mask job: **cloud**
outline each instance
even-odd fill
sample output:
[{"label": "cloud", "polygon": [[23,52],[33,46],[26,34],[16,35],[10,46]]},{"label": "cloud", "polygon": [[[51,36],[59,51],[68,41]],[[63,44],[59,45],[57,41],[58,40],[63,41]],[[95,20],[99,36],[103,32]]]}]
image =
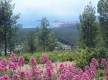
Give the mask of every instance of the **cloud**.
[{"label": "cloud", "polygon": [[[14,12],[15,14],[20,13],[21,13],[21,19],[22,19],[28,22],[28,21],[32,20],[31,21],[36,19],[36,18],[38,19],[42,17],[48,17],[48,18],[53,20],[56,19],[73,20],[75,20],[73,19],[78,20],[79,15],[82,13],[85,6],[86,5],[91,1],[93,5],[94,6],[96,7],[98,0],[13,0],[13,3],[15,3],[15,7]],[[58,18],[55,18],[56,17]]]}]

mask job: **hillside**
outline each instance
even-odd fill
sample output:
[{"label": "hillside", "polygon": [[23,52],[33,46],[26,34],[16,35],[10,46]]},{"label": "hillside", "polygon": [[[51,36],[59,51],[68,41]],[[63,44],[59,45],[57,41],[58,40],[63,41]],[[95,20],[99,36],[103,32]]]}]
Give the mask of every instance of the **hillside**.
[{"label": "hillside", "polygon": [[65,44],[69,45],[74,46],[77,40],[77,38],[79,34],[77,28],[75,24],[62,24],[61,26],[53,29],[55,35],[59,41]]},{"label": "hillside", "polygon": [[[73,46],[74,45],[75,45],[77,38],[79,34],[77,28],[75,24],[64,24],[60,25],[60,27],[52,28],[52,30],[54,33],[58,41],[60,41],[62,43]],[[22,40],[23,42],[25,38],[25,36],[29,30],[33,30],[33,31],[37,29],[33,28],[23,28],[19,30],[17,36],[19,44]]]}]

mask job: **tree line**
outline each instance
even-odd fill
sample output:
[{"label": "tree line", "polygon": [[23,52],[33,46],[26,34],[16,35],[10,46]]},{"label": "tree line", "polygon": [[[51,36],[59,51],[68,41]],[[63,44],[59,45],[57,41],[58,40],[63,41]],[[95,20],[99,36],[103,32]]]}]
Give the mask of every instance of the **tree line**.
[{"label": "tree line", "polygon": [[[97,11],[96,13],[96,8],[92,6],[91,2],[87,5],[85,7],[83,12],[80,16],[79,18],[80,20],[80,24],[78,25],[78,29],[80,33],[80,36],[78,44],[80,47],[87,47],[91,48],[98,47],[108,47],[108,7],[107,3],[108,5],[108,0],[100,0],[97,5]],[[96,14],[97,12],[99,16],[96,16]]]},{"label": "tree line", "polygon": [[[100,0],[97,5],[97,12],[96,11],[96,8],[91,5],[93,4],[89,3],[89,4],[85,6],[83,13],[79,16],[80,22],[80,24],[78,24],[78,28],[80,35],[79,39],[77,43],[80,47],[87,47],[91,48],[100,47],[108,47],[108,8],[107,3],[108,5],[108,0]],[[16,34],[17,36],[17,31],[21,28],[21,24],[18,24],[17,21],[19,18],[19,13],[18,15],[14,15],[13,12],[13,10],[15,6],[16,5],[12,4],[12,0],[0,0],[0,49],[3,49],[5,53],[4,55],[6,56],[7,54],[7,49],[9,49],[10,53],[13,51],[14,51],[15,46],[17,43]],[[24,41],[22,42],[23,48],[24,48],[26,52],[34,53],[36,51],[53,51],[56,45],[56,39],[52,30],[50,27],[49,22],[47,19],[48,18],[42,18],[42,21],[41,19],[40,24],[34,31],[30,30],[27,34]],[[99,15],[100,16],[96,16],[96,13],[98,13]]]},{"label": "tree line", "polygon": [[24,48],[24,52],[33,53],[36,51],[43,51],[41,52],[49,51],[53,51],[55,49],[56,43],[56,39],[54,34],[51,28],[50,29],[49,20],[48,22],[47,18],[44,17],[44,19],[43,17],[40,23],[40,25],[38,28],[37,26],[35,30],[31,30],[26,34],[26,38],[24,42],[23,43]]},{"label": "tree line", "polygon": [[[6,57],[7,53],[7,48],[10,52],[10,54],[13,52],[17,43],[17,41],[16,36],[18,31],[21,27],[22,25],[17,23],[17,21],[19,18],[19,13],[18,15],[14,15],[13,12],[13,10],[15,6],[15,4],[12,4],[12,0],[0,0],[0,42],[1,46],[0,44],[0,49],[2,49],[0,52],[1,53],[1,51],[4,51],[4,54]],[[35,35],[33,31],[29,31],[29,32],[26,37],[26,38],[23,43],[27,43],[25,44],[24,45],[24,49],[26,45],[27,47],[27,51],[31,53],[34,53],[32,52],[36,51],[37,45],[37,43],[39,43],[38,45],[41,50],[42,51],[53,50],[55,46],[55,38],[50,28],[47,27],[49,27],[49,23],[47,19],[46,18],[42,18],[40,25],[40,27],[38,27],[35,31],[36,34]]]},{"label": "tree line", "polygon": [[16,32],[21,25],[19,24],[17,24],[17,19],[19,18],[19,14],[17,15],[13,15],[14,4],[10,3],[13,1],[9,0],[0,0],[0,44],[1,42],[0,48],[1,46],[4,50],[5,54],[4,54],[6,57],[7,53],[7,48],[9,48],[10,52],[11,53],[13,46],[14,48],[15,42],[15,38],[14,40],[16,33]]}]

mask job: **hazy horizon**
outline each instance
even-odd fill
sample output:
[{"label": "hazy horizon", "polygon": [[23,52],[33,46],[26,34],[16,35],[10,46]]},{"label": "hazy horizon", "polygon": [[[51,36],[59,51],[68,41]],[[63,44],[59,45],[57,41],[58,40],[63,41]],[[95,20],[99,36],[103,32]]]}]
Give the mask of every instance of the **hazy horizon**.
[{"label": "hazy horizon", "polygon": [[14,14],[16,14],[20,13],[21,14],[20,16],[20,20],[19,18],[18,23],[19,23],[23,25],[23,29],[24,28],[36,27],[37,25],[37,20],[39,20],[43,18],[44,17],[45,17],[50,21],[56,21],[54,20],[68,22],[79,21],[79,15],[83,12],[85,5],[86,5],[91,1],[92,5],[96,7],[97,5],[98,0],[75,0],[76,1],[72,0],[13,0],[13,3],[15,3]]}]

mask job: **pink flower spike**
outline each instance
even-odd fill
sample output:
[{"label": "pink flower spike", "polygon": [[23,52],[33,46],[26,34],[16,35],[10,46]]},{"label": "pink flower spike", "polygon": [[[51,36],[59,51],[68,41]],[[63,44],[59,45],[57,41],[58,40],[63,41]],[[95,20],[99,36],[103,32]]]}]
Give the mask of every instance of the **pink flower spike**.
[{"label": "pink flower spike", "polygon": [[37,63],[35,59],[36,58],[31,57],[33,58],[30,58],[30,62],[29,62],[32,67],[36,67]]},{"label": "pink flower spike", "polygon": [[108,66],[106,65],[108,64],[106,59],[104,57],[101,62],[101,65],[104,67]]},{"label": "pink flower spike", "polygon": [[30,71],[26,71],[25,74],[26,80],[30,80],[32,77],[32,75]]},{"label": "pink flower spike", "polygon": [[15,62],[17,61],[16,55],[13,53],[11,53],[10,58],[9,57],[10,61]]},{"label": "pink flower spike", "polygon": [[15,65],[14,62],[9,62],[9,69],[13,69],[14,70],[15,69]]},{"label": "pink flower spike", "polygon": [[13,80],[20,80],[20,79],[19,75],[15,74],[13,74],[12,79]]},{"label": "pink flower spike", "polygon": [[98,66],[99,65],[98,61],[94,58],[92,58],[91,61],[95,66]]},{"label": "pink flower spike", "polygon": [[24,62],[24,59],[21,55],[18,59],[18,62],[19,66],[23,66]]},{"label": "pink flower spike", "polygon": [[75,75],[72,80],[80,80],[80,76],[79,75]]},{"label": "pink flower spike", "polygon": [[83,73],[82,78],[81,76],[81,80],[90,80],[90,79],[87,73]]},{"label": "pink flower spike", "polygon": [[4,75],[3,78],[3,80],[10,80],[8,75]]},{"label": "pink flower spike", "polygon": [[46,63],[46,62],[48,59],[47,55],[45,54],[43,54],[40,59],[40,60],[42,63]]}]

